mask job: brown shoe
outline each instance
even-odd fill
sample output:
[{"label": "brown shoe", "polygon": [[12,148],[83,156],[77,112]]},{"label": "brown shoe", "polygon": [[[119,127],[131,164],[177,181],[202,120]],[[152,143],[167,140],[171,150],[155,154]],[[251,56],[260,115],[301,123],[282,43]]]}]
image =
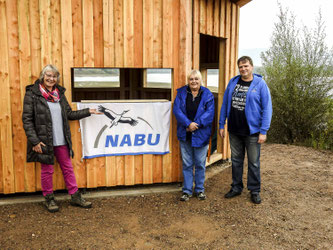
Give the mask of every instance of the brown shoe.
[{"label": "brown shoe", "polygon": [[49,212],[55,212],[59,211],[59,208],[55,201],[53,192],[52,194],[49,194],[44,197],[45,199],[45,206]]},{"label": "brown shoe", "polygon": [[92,203],[87,201],[82,197],[80,192],[78,190],[77,192],[72,195],[71,194],[71,199],[70,204],[73,206],[78,206],[84,208],[90,208],[92,207]]}]

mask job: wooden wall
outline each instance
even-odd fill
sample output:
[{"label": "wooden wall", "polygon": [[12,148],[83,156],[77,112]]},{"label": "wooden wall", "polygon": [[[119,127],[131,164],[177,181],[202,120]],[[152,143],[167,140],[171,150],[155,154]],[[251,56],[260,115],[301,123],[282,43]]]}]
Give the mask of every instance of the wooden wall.
[{"label": "wooden wall", "polygon": [[[220,63],[220,84],[219,97],[223,94],[227,82],[236,72],[235,63],[237,53],[239,6],[229,0],[57,0],[0,0],[0,83],[2,87],[0,103],[0,193],[33,192],[41,190],[40,179],[40,163],[26,163],[26,138],[21,121],[23,100],[26,85],[33,83],[38,77],[43,66],[50,63],[55,64],[62,74],[61,84],[67,89],[66,96],[71,101],[71,67],[129,67],[144,68],[148,67],[173,68],[173,81],[172,96],[174,100],[176,89],[186,84],[186,77],[191,68],[199,68],[199,33],[221,37]],[[93,188],[103,186],[130,185],[181,181],[181,165],[178,142],[176,136],[176,121],[172,115],[170,147],[171,153],[163,156],[157,155],[119,156],[81,160],[81,142],[78,122],[71,122],[72,136],[75,155],[73,164],[79,187]],[[56,165],[54,177],[54,189],[65,189],[60,168]],[[228,143],[219,141],[225,159],[228,155]]]}]

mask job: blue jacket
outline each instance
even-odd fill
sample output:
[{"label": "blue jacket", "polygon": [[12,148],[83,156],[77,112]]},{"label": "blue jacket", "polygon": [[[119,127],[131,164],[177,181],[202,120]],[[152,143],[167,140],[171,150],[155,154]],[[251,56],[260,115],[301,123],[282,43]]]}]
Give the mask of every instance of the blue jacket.
[{"label": "blue jacket", "polygon": [[[193,122],[197,123],[200,127],[196,131],[192,132],[192,147],[202,147],[208,144],[211,133],[212,128],[212,124],[214,117],[214,97],[210,90],[202,86],[200,87],[201,94],[201,100],[198,107],[196,115]],[[186,109],[187,85],[177,89],[177,95],[175,99],[173,108],[173,112],[177,120],[177,134],[178,140],[182,141],[186,141],[186,128],[190,125],[192,121],[187,118]]]},{"label": "blue jacket", "polygon": [[[258,132],[264,135],[266,134],[270,126],[272,114],[272,103],[269,89],[267,85],[260,75],[253,74],[253,80],[247,93],[245,109],[245,114],[250,131],[250,134],[258,133]],[[228,84],[227,88],[224,94],[223,103],[221,108],[220,117],[219,123],[220,129],[223,129],[225,124],[226,118],[228,118],[230,113],[231,106],[232,96],[234,89],[240,78],[240,74],[230,80]]]}]

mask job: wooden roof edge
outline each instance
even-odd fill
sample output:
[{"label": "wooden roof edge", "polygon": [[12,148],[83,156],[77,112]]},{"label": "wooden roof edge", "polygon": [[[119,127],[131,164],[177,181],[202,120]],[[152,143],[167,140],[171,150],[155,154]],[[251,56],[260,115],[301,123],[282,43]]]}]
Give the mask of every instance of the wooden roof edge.
[{"label": "wooden roof edge", "polygon": [[235,3],[241,7],[242,7],[248,3],[252,1],[253,0],[231,0],[231,2]]}]

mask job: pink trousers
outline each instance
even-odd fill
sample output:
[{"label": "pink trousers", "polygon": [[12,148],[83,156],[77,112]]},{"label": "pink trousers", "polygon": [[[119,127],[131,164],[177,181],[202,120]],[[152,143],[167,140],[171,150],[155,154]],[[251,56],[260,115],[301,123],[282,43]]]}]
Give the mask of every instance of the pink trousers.
[{"label": "pink trousers", "polygon": [[[69,194],[71,195],[75,193],[78,189],[74,172],[69,153],[68,145],[64,145],[62,146],[54,146],[53,148],[55,156],[59,164],[62,171],[65,183]],[[41,183],[43,196],[53,193],[53,177],[54,169],[53,165],[41,164]]]}]

